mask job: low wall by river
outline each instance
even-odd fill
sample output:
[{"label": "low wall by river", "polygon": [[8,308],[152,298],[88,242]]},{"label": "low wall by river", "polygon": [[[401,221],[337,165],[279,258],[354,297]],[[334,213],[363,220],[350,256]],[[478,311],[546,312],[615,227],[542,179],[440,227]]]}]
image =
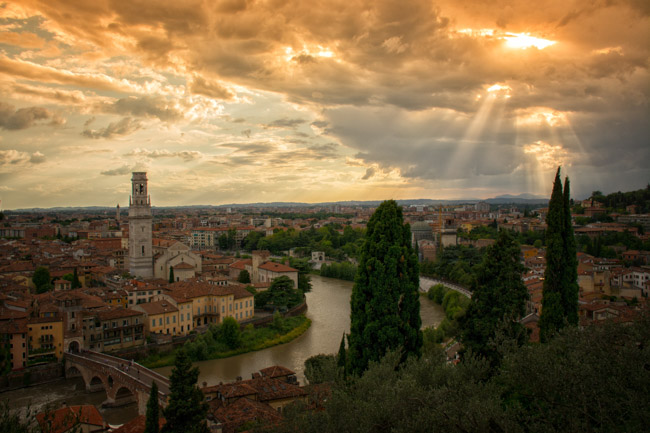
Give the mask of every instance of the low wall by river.
[{"label": "low wall by river", "polygon": [[59,362],[25,368],[24,370],[14,371],[0,377],[0,392],[21,388],[23,387],[45,383],[64,377],[64,365],[60,362]]}]

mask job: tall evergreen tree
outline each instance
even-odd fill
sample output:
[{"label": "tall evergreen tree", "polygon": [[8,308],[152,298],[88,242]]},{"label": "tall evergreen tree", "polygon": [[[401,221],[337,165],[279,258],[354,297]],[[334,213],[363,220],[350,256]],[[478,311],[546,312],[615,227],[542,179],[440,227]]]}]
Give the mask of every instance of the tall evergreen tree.
[{"label": "tall evergreen tree", "polygon": [[79,279],[78,274],[77,268],[75,266],[73,274],[73,278],[71,286],[72,289],[77,289],[82,287],[82,285]]},{"label": "tall evergreen tree", "polygon": [[562,298],[562,302],[564,309],[564,315],[570,325],[578,325],[578,309],[579,287],[577,281],[577,267],[578,263],[577,258],[577,249],[571,216],[570,189],[570,182],[568,177],[565,178],[563,194],[564,198],[564,226],[563,231],[564,249],[564,254],[566,267],[565,272],[565,282],[563,286]]},{"label": "tall evergreen tree", "polygon": [[419,296],[419,278],[418,261],[411,244],[410,225],[404,224],[402,210],[393,199],[382,203],[369,220],[351,298],[351,331],[348,337],[348,357],[351,373],[361,375],[367,368],[370,361],[379,361],[388,351],[402,349],[404,358],[412,353],[418,357],[421,353],[422,339]]},{"label": "tall evergreen tree", "polygon": [[170,266],[169,279],[169,283],[173,283],[175,279],[173,268],[174,267]]},{"label": "tall evergreen tree", "polygon": [[560,168],[558,168],[555,178],[546,221],[547,225],[546,236],[546,267],[544,276],[542,306],[542,312],[539,323],[541,341],[546,341],[555,333],[567,324],[577,324],[578,319],[577,312],[578,293],[576,247],[572,226],[570,210],[570,189],[567,177],[564,192],[560,176]]},{"label": "tall evergreen tree", "polygon": [[158,388],[157,383],[153,381],[151,388],[149,399],[147,403],[145,426],[144,433],[159,433],[159,413],[158,392]]},{"label": "tall evergreen tree", "polygon": [[337,365],[338,367],[343,369],[343,372],[344,376],[346,375],[347,365],[345,342],[345,333],[344,333],[341,341],[337,357]]},{"label": "tall evergreen tree", "polygon": [[465,316],[462,320],[462,331],[461,338],[465,348],[485,357],[494,364],[498,363],[498,355],[494,338],[498,331],[506,333],[505,338],[518,339],[520,343],[525,342],[525,329],[518,321],[524,314],[528,293],[521,277],[524,267],[519,261],[520,253],[520,247],[508,230],[501,229],[498,234],[496,242],[488,248],[478,269],[476,282],[473,290],[472,297]]},{"label": "tall evergreen tree", "polygon": [[167,423],[163,426],[162,433],[208,433],[206,421],[207,408],[202,391],[196,385],[199,374],[198,368],[192,366],[188,355],[182,347],[176,352],[175,366],[172,371],[170,379],[170,395],[168,405],[163,411]]}]

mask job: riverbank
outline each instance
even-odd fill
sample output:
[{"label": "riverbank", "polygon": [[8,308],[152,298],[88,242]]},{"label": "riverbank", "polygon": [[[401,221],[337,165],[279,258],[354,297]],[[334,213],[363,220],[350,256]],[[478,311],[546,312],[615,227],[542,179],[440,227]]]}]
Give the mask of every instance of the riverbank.
[{"label": "riverbank", "polygon": [[[225,348],[222,343],[214,339],[213,335],[208,335],[200,340],[189,343],[183,346],[190,354],[194,361],[212,360],[225,358],[265,349],[292,341],[308,330],[312,320],[303,315],[283,318],[280,323],[275,323],[271,326],[259,328],[247,327],[241,332],[239,348],[231,349]],[[175,356],[175,350],[170,352],[151,355],[139,361],[140,364],[148,368],[159,368],[173,365]]]}]

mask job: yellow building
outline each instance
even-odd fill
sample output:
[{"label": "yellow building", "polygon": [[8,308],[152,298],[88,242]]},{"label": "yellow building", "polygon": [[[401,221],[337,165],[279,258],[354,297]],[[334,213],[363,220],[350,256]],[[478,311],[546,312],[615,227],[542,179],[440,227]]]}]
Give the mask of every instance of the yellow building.
[{"label": "yellow building", "polygon": [[241,286],[227,286],[215,285],[205,282],[180,282],[170,285],[171,294],[178,302],[192,300],[192,307],[191,314],[193,327],[208,325],[212,323],[222,323],[225,317],[232,317],[239,321],[251,319],[254,313],[254,296]]},{"label": "yellow building", "polygon": [[45,317],[33,318],[28,321],[28,348],[29,346],[28,356],[29,364],[33,364],[41,362],[50,362],[54,360],[61,360],[63,356],[63,347],[64,333],[63,318],[59,316],[54,317]]},{"label": "yellow building", "polygon": [[161,300],[148,303],[138,304],[132,308],[145,313],[145,330],[147,335],[154,334],[163,334],[180,335],[180,329],[179,310],[173,303],[166,300]]}]

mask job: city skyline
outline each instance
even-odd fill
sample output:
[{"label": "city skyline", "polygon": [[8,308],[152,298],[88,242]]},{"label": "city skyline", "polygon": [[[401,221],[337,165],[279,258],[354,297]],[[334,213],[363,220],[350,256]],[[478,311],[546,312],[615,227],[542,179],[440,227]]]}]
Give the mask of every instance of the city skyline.
[{"label": "city skyline", "polygon": [[557,165],[571,178],[573,197],[584,198],[593,190],[608,192],[642,189],[650,180],[650,73],[650,5],[636,0],[596,3],[585,1],[546,1],[534,7],[523,1],[355,2],[226,1],[171,4],[156,2],[87,2],[22,0],[0,4],[0,198],[5,209],[63,206],[128,206],[131,172],[147,171],[154,206],[211,205],[264,202],[320,203],[350,200],[487,198],[524,192],[548,197]]}]

